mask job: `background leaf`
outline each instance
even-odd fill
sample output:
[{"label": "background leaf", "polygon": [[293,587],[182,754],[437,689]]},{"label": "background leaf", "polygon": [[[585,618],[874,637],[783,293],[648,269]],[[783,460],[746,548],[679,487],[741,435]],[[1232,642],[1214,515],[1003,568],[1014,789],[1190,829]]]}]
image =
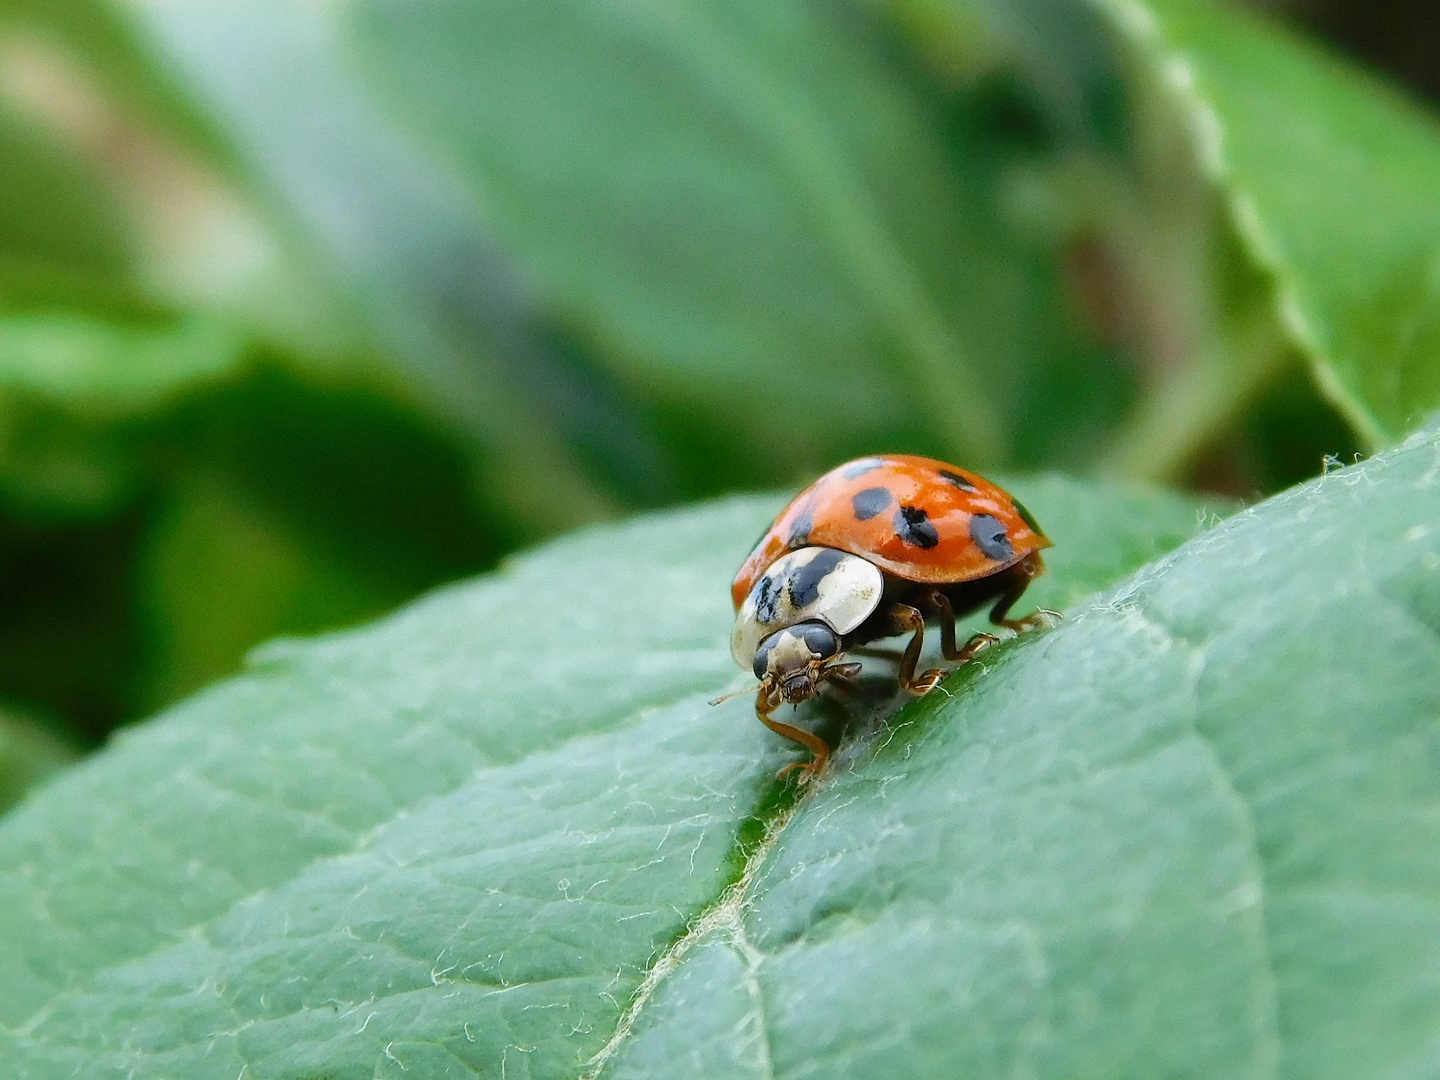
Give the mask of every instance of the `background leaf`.
[{"label": "background leaf", "polygon": [[[33,870],[0,875],[0,909],[16,944],[0,956],[0,1018],[7,1057],[40,1077],[81,1064],[95,1074],[231,1076],[246,1063],[258,1076],[357,1075],[404,1064],[424,1076],[524,1059],[532,1075],[567,1074],[604,1043],[650,960],[738,874],[742,850],[775,800],[774,770],[793,754],[756,723],[742,700],[716,711],[705,701],[739,677],[728,657],[728,576],[777,502],[752,498],[582,534],[518,559],[491,579],[445,591],[372,628],[345,636],[268,646],[249,673],[130,733],[0,825],[0,866]],[[1096,588],[1130,569],[1137,554],[1190,536],[1203,522],[1192,503],[1051,481],[1020,492],[1060,541],[1050,595]],[[116,1024],[136,1035],[121,1048],[107,1041]],[[1067,568],[1064,547],[1085,553]]]},{"label": "background leaf", "polygon": [[0,711],[0,812],[7,810],[30,789],[76,759],[77,750],[51,727],[39,724],[30,718]]},{"label": "background leaf", "polygon": [[1349,450],[1324,401],[1350,424],[1360,445],[1376,448],[1414,429],[1440,402],[1430,298],[1437,236],[1431,206],[1440,187],[1440,130],[1429,116],[1380,81],[1232,4],[1170,0],[1010,5],[978,0],[896,0],[894,8],[937,69],[1005,73],[1023,83],[1056,142],[1047,158],[1033,163],[1029,186],[1051,202],[1054,227],[1070,237],[1074,281],[1090,313],[1138,361],[1143,390],[1126,421],[1110,433],[1099,461],[1105,471],[1152,478],[1197,476],[1214,485],[1224,473],[1250,475],[1261,487],[1290,472],[1285,445],[1301,441]]},{"label": "background leaf", "polygon": [[347,33],[349,5],[299,7],[270,0],[230,0],[212,5],[144,4],[138,14],[156,55],[177,73],[240,158],[242,183],[257,198],[340,313],[340,346],[366,350],[405,384],[411,403],[451,429],[475,458],[474,480],[485,514],[502,527],[532,534],[540,521],[546,534],[614,513],[627,499],[646,503],[674,494],[636,413],[586,357],[570,346],[521,277],[499,257],[479,223],[476,195],[436,160],[421,136],[387,115],[383,99],[356,64]]},{"label": "background leaf", "polygon": [[1250,257],[1274,279],[1276,309],[1292,342],[1310,362],[1319,385],[1374,447],[1412,430],[1440,404],[1440,309],[1436,299],[1440,228],[1432,209],[1440,195],[1440,125],[1388,86],[1240,11],[1190,0],[1124,0],[1106,5],[1147,64],[1160,73],[1193,132],[1200,166],[1220,191]]},{"label": "background leaf", "polygon": [[[980,462],[1019,458],[1032,441],[1074,438],[1062,425],[1092,420],[1083,408],[1030,425],[1035,362],[1099,374],[1108,357],[1065,324],[1046,245],[1009,219],[997,192],[997,175],[1031,148],[977,102],[927,97],[919,72],[888,42],[886,28],[857,9],[767,6],[604,9],[581,3],[542,12],[519,4],[362,6],[364,42],[388,101],[412,107],[399,113],[477,192],[485,225],[565,334],[607,370],[626,397],[642,402],[686,491],[706,492],[717,460],[742,483],[797,477],[873,445],[914,444]],[[1096,380],[1089,406],[1112,413],[1122,392]],[[780,384],[804,388],[805,409],[789,408]],[[939,387],[964,387],[952,406]]]}]

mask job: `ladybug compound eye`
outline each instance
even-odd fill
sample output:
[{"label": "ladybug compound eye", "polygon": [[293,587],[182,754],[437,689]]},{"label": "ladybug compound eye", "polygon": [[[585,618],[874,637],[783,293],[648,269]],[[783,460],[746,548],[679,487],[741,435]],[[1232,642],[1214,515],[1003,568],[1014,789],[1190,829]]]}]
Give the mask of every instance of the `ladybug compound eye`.
[{"label": "ladybug compound eye", "polygon": [[812,622],[803,624],[795,629],[803,629],[803,637],[806,646],[817,659],[829,659],[840,651],[840,643],[834,632],[823,623]]}]

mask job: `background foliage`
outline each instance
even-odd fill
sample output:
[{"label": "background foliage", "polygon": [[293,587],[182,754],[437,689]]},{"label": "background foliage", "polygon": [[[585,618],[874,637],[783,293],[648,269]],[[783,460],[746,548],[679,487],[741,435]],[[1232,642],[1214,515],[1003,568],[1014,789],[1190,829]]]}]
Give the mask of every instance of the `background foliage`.
[{"label": "background foliage", "polygon": [[[886,449],[936,454],[988,472],[1064,472],[1072,479],[1020,482],[1062,545],[1046,588],[1070,607],[1172,548],[1216,516],[1160,486],[1256,500],[1406,439],[1440,408],[1440,127],[1403,91],[1254,11],[1207,0],[626,0],[335,0],[0,0],[0,800],[5,806],[125,725],[235,671],[259,642],[354,624],[573,527],[740,490],[792,487],[846,456]],[[44,1069],[85,1061],[125,1018],[130,989],[167,1002],[167,972],[215,968],[168,951],[185,926],[207,926],[241,988],[258,971],[311,969],[226,906],[258,889],[310,889],[327,918],[347,887],[310,870],[432,795],[483,819],[448,768],[553,768],[560,743],[508,746],[508,725],[561,716],[648,774],[662,767],[613,726],[655,704],[710,732],[696,696],[722,685],[724,578],[770,503],[729,504],[554,547],[472,594],[449,594],[332,648],[352,660],[329,672],[330,645],[270,647],[246,676],[74,770],[0,828],[14,918],[70,896],[76,937],[32,927],[34,954],[7,953],[0,1025],[25,1024]],[[1219,575],[1266,613],[1279,683],[1250,671],[1267,722],[1290,723],[1279,698],[1347,661],[1289,643],[1276,607],[1310,571],[1348,582],[1311,613],[1346,641],[1372,605],[1399,611],[1369,664],[1402,690],[1377,738],[1416,739],[1434,714],[1422,640],[1391,629],[1434,625],[1425,443],[1266,505],[1261,521],[1192,544],[1125,594],[1158,597],[1173,656],[1238,656],[1223,613],[1177,602],[1173,581]],[[765,784],[783,747],[737,728],[697,775],[740,792],[714,813],[702,880],[652,884],[673,910],[614,945],[615,1000],[586,1013],[588,1054],[612,1031],[646,963],[700,911],[719,910],[766,825],[803,811]],[[1225,824],[1252,877],[1215,874],[1235,890],[1314,885],[1276,852],[1319,840],[1290,828],[1333,807],[1267,818],[1257,792],[1293,767],[1239,736],[1256,715],[1185,684],[1201,717],[1190,724],[1254,819]],[[1429,7],[1399,1],[1357,23],[1337,0],[1266,4],[1303,17],[1434,93],[1436,77],[1407,48]],[[1338,720],[1312,743],[1310,765],[1363,772],[1377,820],[1429,820],[1429,787]],[[1244,1068],[1287,1071],[1286,1048],[1323,1043],[1318,969],[1240,1019],[1254,1025]],[[442,716],[399,765],[387,760],[425,693],[385,666],[392,647],[457,693],[504,698],[459,751]],[[1345,999],[1407,1022],[1383,1031],[1423,1073],[1432,1002],[1397,942],[1423,935],[1425,904],[1406,932],[1373,940],[1402,996]],[[627,617],[605,598],[648,596],[624,561],[671,528],[694,545],[623,651],[588,648]],[[124,819],[157,836],[190,822],[197,853],[243,803],[255,837],[207,869],[110,827]],[[1399,880],[1360,826],[1328,843],[1348,869],[1321,886],[1353,895]],[[1124,684],[1094,626],[1134,633],[1134,605],[1057,634],[1052,650]],[[1278,961],[1320,965],[1321,916],[1295,909],[1265,928]],[[642,1075],[668,1024],[694,1025],[679,980],[613,1068]],[[401,702],[371,735],[297,701],[368,693]],[[185,1055],[194,1014],[160,1009],[140,1055]],[[453,603],[497,626],[450,656],[457,623],[444,613]],[[849,892],[830,909],[814,889],[813,920],[895,909]],[[1017,648],[992,701],[1028,706]],[[285,762],[352,753],[374,759],[290,776]],[[134,855],[131,877],[82,858],[92,851]],[[620,814],[597,773],[585,814]],[[1234,955],[1261,989],[1266,975],[1249,938]],[[1364,963],[1340,955],[1341,984],[1371,987]],[[525,667],[561,640],[574,666]],[[1293,549],[1303,557],[1253,577],[1245,567]],[[1114,1076],[1113,1047],[1099,1038],[1089,1065]],[[574,1072],[575,1045],[532,1067]],[[997,1026],[1043,1032],[1064,1010]],[[303,1035],[280,1024],[273,1049],[279,1062]],[[537,777],[515,773],[512,797],[532,798]],[[330,1022],[302,1002],[286,1023]],[[884,869],[900,895],[911,865]],[[251,1000],[224,1006],[258,1024]]]},{"label": "background foliage", "polygon": [[[829,738],[847,737],[826,782],[799,793],[774,778],[796,751],[757,724],[744,696],[714,709],[708,699],[747,681],[728,661],[729,598],[714,587],[779,503],[751,496],[579,532],[358,631],[265,647],[246,672],[135,728],[0,821],[0,921],[12,935],[0,955],[0,1054],[18,1076],[308,1080],[383,1077],[737,1077],[1012,1076],[1062,1077],[1431,1075],[1436,1052],[1440,770],[1440,431],[1320,479],[1222,522],[1176,495],[1139,496],[1062,478],[1015,485],[1058,544],[1032,599],[1068,610],[1061,628],[1000,646],[897,714],[893,676],[819,718]],[[535,608],[566,608],[566,634],[533,617]]]},{"label": "background foliage", "polygon": [[463,3],[49,2],[0,6],[0,521],[0,699],[90,740],[231,670],[257,641],[352,622],[536,540],[596,518],[737,489],[792,485],[842,457],[883,445],[1001,467],[1178,481],[1252,498],[1395,438],[1440,402],[1434,275],[1437,140],[1432,120],[1389,88],[1240,11],[1202,3],[940,0],[739,6]]},{"label": "background foliage", "polygon": [[[331,0],[0,0],[0,809],[0,1060],[22,1077],[897,1076],[1433,1076],[1437,1073],[1436,636],[1440,621],[1440,127],[1414,98],[1254,10],[1206,0]],[[772,779],[793,751],[748,718],[727,651],[728,578],[778,496],[660,509],[739,490],[789,489],[843,458],[880,448],[944,456],[1005,478],[1057,541],[1032,600],[1067,610],[1066,625],[999,648],[899,714],[892,679],[808,715],[841,749],[828,780],[801,793]],[[1338,0],[1275,1],[1434,94],[1437,67],[1407,48],[1431,6],[1396,0],[1357,23]],[[256,645],[369,620],[438,585],[493,568],[354,632]]]}]

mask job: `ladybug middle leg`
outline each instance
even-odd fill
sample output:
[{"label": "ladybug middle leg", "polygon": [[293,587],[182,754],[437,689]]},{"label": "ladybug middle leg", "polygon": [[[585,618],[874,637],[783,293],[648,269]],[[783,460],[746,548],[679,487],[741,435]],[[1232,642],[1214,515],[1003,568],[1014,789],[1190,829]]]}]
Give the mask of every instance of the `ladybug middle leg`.
[{"label": "ladybug middle leg", "polygon": [[[894,603],[884,611],[880,631],[876,636],[889,636],[907,633],[914,633],[899,660],[898,678],[901,686],[907,691],[920,695],[927,693],[937,685],[946,673],[941,669],[930,669],[916,676],[916,670],[923,645],[924,629],[924,617],[916,607],[902,603]],[[953,619],[951,633],[953,638]]]},{"label": "ladybug middle leg", "polygon": [[974,634],[963,646],[957,646],[956,627],[956,617],[950,600],[942,591],[936,590],[924,597],[924,602],[937,613],[941,637],[942,653],[946,659],[960,663],[967,662],[984,649],[998,643],[999,639],[994,635],[982,632]]}]

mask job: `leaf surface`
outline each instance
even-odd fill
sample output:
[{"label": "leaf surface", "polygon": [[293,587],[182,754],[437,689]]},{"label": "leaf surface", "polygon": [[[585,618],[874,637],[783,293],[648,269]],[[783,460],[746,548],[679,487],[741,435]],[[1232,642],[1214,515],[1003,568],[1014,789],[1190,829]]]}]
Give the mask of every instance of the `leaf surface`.
[{"label": "leaf surface", "polygon": [[702,1076],[1031,1076],[1426,1077],[1437,1061],[1440,945],[1440,815],[1440,441],[1433,436],[1289,492],[1210,530],[1073,615],[1062,628],[959,673],[871,742],[854,742],[828,784],[803,802],[757,870],[745,899],[695,942],[675,976],[661,983],[604,1074],[611,1077]]},{"label": "leaf surface", "polygon": [[[249,672],[124,735],[0,824],[0,918],[11,930],[0,958],[0,1048],[24,1075],[233,1077],[245,1066],[256,1077],[449,1076],[502,1067],[533,1076],[571,1076],[608,1041],[648,967],[732,882],[778,796],[773,773],[795,753],[756,723],[744,699],[713,709],[707,699],[744,679],[728,659],[728,579],[777,503],[750,498],[580,534],[518,559],[494,577],[444,591],[371,628],[310,643],[276,643],[259,652]],[[1204,523],[1191,502],[1048,479],[1015,488],[1058,542],[1049,598],[1092,592]]]}]

